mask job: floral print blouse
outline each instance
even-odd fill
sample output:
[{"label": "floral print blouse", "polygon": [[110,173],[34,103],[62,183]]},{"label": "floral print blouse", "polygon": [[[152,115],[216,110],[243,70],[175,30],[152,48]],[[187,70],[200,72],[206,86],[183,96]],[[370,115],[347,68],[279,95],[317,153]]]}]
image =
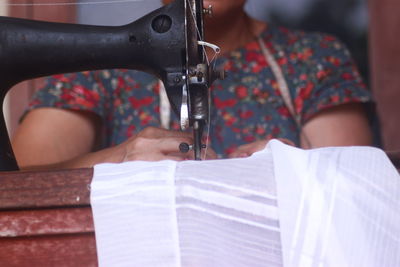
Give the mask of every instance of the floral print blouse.
[{"label": "floral print blouse", "polygon": [[[209,130],[211,147],[219,154],[223,156],[228,154],[240,145],[263,139],[275,137],[288,139],[299,145],[299,132],[295,122],[282,99],[276,78],[264,56],[256,39],[246,45],[219,58],[217,64],[229,72],[225,80],[216,80],[211,88],[212,96],[211,121]],[[344,45],[334,37],[324,34],[290,30],[285,28],[269,26],[260,36],[280,67],[288,85],[294,106],[303,124],[320,111],[340,104],[371,101],[370,93],[366,88],[354,63]],[[35,94],[30,104],[30,109],[42,107],[52,107],[77,110],[92,111],[102,118],[104,131],[104,147],[112,146],[120,143],[147,126],[160,126],[159,103],[159,81],[149,74],[131,70],[118,69],[73,73],[49,77],[46,86]],[[176,116],[172,113],[170,129],[179,129],[179,122]]]}]

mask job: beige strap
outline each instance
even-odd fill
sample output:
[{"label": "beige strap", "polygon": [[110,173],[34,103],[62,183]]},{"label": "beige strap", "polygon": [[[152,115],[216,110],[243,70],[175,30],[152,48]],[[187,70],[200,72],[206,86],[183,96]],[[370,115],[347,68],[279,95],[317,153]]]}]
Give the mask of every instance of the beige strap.
[{"label": "beige strap", "polygon": [[301,128],[301,120],[300,116],[296,111],[294,107],[288,86],[283,74],[282,70],[270,51],[266,46],[261,38],[259,36],[258,41],[260,46],[266,60],[269,64],[270,65],[276,79],[278,83],[279,90],[282,96],[284,102],[290,113],[295,120],[297,125],[300,130]]},{"label": "beige strap", "polygon": [[265,58],[271,67],[273,73],[278,83],[279,90],[282,96],[285,105],[288,109],[291,115],[294,119],[298,128],[300,137],[301,136],[309,149],[312,146],[310,141],[306,134],[302,131],[301,115],[297,113],[294,107],[291,95],[290,96],[290,91],[282,70],[270,51],[266,46],[263,40],[258,36],[258,42]]}]

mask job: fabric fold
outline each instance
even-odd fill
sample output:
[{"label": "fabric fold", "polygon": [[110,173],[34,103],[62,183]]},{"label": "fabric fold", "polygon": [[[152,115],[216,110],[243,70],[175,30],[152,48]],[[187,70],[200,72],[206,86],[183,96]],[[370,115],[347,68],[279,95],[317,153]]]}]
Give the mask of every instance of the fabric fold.
[{"label": "fabric fold", "polygon": [[122,164],[102,164],[94,167],[94,177],[91,187],[91,202],[94,218],[97,251],[99,266],[169,266],[180,267],[179,240],[175,204],[175,190],[174,181],[176,162],[170,161],[160,162],[130,162]]},{"label": "fabric fold", "polygon": [[205,161],[192,161],[130,162],[119,164],[103,164],[95,166],[94,177],[91,186],[91,199],[95,228],[99,265],[116,267],[123,266],[166,266],[170,267],[193,266],[228,266],[242,267],[254,266],[317,267],[400,266],[400,176],[382,150],[369,147],[340,147],[303,150],[272,140],[265,149],[247,158]]},{"label": "fabric fold", "polygon": [[337,147],[308,150],[303,150],[289,146],[275,140],[268,143],[268,148],[272,151],[277,189],[284,266],[291,267],[306,266],[400,266],[400,261],[400,178],[399,174],[383,151],[370,147]]}]

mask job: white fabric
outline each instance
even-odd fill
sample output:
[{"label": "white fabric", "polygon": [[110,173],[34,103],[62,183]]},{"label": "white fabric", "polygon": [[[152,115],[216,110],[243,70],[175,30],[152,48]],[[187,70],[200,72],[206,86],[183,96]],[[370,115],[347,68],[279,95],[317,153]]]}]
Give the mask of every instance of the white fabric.
[{"label": "white fabric", "polygon": [[288,146],[276,141],[271,141],[266,149],[248,158],[210,161],[160,162],[131,162],[120,164],[102,164],[96,166],[91,187],[91,201],[95,226],[99,266],[322,266],[400,266],[400,177],[382,151],[372,148],[355,147],[351,148],[326,148],[306,151]]},{"label": "white fabric", "polygon": [[169,161],[151,163],[147,162],[131,162],[120,164],[104,164],[95,166],[94,175],[91,187],[91,203],[94,217],[97,249],[100,266],[233,266],[241,267],[254,266],[282,266],[282,261],[277,206],[271,153],[264,153],[251,158],[231,160],[173,162]]},{"label": "white fabric", "polygon": [[175,210],[174,186],[172,182],[176,162],[133,162],[118,165],[106,164],[95,167],[93,180],[91,184],[91,202],[94,219],[98,260],[100,266],[179,266],[180,257],[177,253],[178,239]]},{"label": "white fabric", "polygon": [[342,267],[351,266],[400,266],[400,176],[382,150],[369,147],[353,147],[325,148],[310,150],[302,150],[286,145],[274,140],[267,145],[273,154],[275,175],[277,183],[277,190],[284,261],[285,266],[338,266]]},{"label": "white fabric", "polygon": [[176,197],[182,266],[224,266],[231,267],[266,266],[282,266],[282,262],[278,216],[274,179],[265,179],[265,177],[273,177],[271,152],[246,159],[207,161],[198,162],[192,161],[178,163],[175,177],[176,185]]}]

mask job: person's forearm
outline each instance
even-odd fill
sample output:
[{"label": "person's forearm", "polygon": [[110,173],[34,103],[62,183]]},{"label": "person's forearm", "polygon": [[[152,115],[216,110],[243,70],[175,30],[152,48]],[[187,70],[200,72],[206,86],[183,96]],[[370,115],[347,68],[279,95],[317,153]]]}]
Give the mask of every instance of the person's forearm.
[{"label": "person's forearm", "polygon": [[[74,157],[65,161],[61,160],[55,163],[53,157],[48,157],[40,161],[46,163],[34,165],[30,162],[39,162],[32,160],[34,156],[29,156],[20,161],[20,169],[25,170],[64,169],[77,168],[89,168],[101,163],[120,163],[126,161],[149,161],[172,160],[180,161],[194,158],[190,152],[182,153],[179,149],[180,143],[193,143],[192,136],[188,133],[177,131],[171,131],[154,127],[148,127],[139,133],[120,144],[116,146],[95,152],[87,153],[82,153],[82,155]],[[212,148],[208,148],[206,152],[207,154],[206,159],[215,159],[216,155]]]},{"label": "person's forearm", "polygon": [[304,126],[301,134],[302,148],[312,148],[328,146],[367,146],[372,144],[372,135],[364,109],[361,104],[354,103],[352,104],[345,104],[322,111],[307,122]]}]

